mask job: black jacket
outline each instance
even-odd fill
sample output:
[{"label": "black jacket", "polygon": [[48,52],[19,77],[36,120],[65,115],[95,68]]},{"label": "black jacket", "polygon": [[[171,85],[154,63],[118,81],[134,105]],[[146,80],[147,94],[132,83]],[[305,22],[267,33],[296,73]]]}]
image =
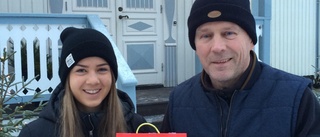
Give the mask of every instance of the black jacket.
[{"label": "black jacket", "polygon": [[[320,106],[310,88],[311,81],[287,73],[279,70],[274,69],[267,65],[257,61],[255,55],[253,54],[251,63],[248,69],[235,85],[229,89],[219,90],[209,86],[211,82],[208,75],[204,73],[195,76],[179,85],[171,92],[169,105],[162,126],[161,132],[186,132],[189,137],[225,136],[232,137],[238,137],[242,136],[249,137],[263,136],[270,137],[284,136],[301,137],[320,137]],[[282,121],[287,120],[287,123]],[[291,103],[293,105],[286,105]],[[269,113],[274,111],[276,113]]]},{"label": "black jacket", "polygon": [[[60,84],[59,84],[55,90],[54,90],[48,103],[39,114],[39,118],[31,122],[25,126],[23,128],[20,132],[19,137],[58,137],[59,131],[59,119],[61,102],[63,94],[63,89]],[[124,92],[118,90],[118,95],[124,107],[124,111],[125,119],[127,123],[128,127],[128,132],[134,133],[139,125],[147,121],[143,117],[135,113],[135,109],[132,101],[128,95]],[[85,136],[89,136],[89,132],[93,132],[93,136],[97,136],[97,127],[99,122],[104,114],[100,113],[80,113],[80,118],[81,116],[83,124],[83,129]],[[142,127],[138,132],[149,132],[150,128]]]}]

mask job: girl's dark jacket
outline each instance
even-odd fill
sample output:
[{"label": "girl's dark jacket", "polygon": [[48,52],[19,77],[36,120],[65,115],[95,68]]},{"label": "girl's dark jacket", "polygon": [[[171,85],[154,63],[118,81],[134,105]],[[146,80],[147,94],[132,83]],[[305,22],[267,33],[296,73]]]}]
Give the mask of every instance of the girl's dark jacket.
[{"label": "girl's dark jacket", "polygon": [[[35,120],[24,126],[19,135],[19,137],[58,137],[59,128],[59,124],[60,106],[64,91],[63,87],[59,84],[55,90],[54,90],[48,103],[39,114],[39,118]],[[135,113],[135,109],[132,101],[126,93],[118,90],[118,95],[123,105],[124,109],[124,114],[128,127],[128,132],[135,132],[138,126],[147,121],[143,117]],[[93,137],[97,137],[97,131],[99,124],[101,116],[105,114],[99,113],[81,113],[80,116],[82,119],[83,124],[84,122],[83,130],[86,137],[90,137],[90,132],[93,132]],[[149,128],[143,127],[138,132],[149,132]],[[78,131],[81,132],[81,130]]]}]

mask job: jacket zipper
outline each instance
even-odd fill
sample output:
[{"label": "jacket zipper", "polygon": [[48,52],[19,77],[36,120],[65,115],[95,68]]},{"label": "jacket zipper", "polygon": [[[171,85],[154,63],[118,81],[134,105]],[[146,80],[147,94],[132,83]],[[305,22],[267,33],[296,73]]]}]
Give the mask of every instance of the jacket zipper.
[{"label": "jacket zipper", "polygon": [[218,96],[216,94],[215,96],[215,100],[217,103],[218,105],[219,103],[220,115],[220,121],[221,119],[220,128],[220,134],[221,132],[220,137],[223,137],[223,134],[222,134],[224,130],[224,126],[223,113],[221,102]]},{"label": "jacket zipper", "polygon": [[231,97],[230,104],[228,112],[227,117],[225,124],[224,130],[223,137],[227,137],[228,125],[228,124],[230,117],[232,105],[233,99],[235,95],[237,92],[237,90],[235,90],[235,91],[232,95]]},{"label": "jacket zipper", "polygon": [[220,127],[221,137],[223,137],[223,134],[222,134],[224,130],[224,125],[223,112],[222,108],[221,103],[218,99],[217,101],[219,102],[220,109],[220,113],[221,125]]},{"label": "jacket zipper", "polygon": [[89,122],[92,128],[93,129],[89,131],[89,136],[92,137],[93,137],[93,132],[94,128],[93,124],[91,120],[91,115],[89,113],[88,118],[89,116]]}]

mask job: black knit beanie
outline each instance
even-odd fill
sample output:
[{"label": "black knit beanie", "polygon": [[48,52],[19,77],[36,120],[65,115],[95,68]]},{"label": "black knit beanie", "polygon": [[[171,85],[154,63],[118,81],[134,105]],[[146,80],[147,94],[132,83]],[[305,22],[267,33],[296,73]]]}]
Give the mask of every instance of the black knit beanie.
[{"label": "black knit beanie", "polygon": [[195,39],[195,33],[197,28],[201,25],[208,22],[219,21],[227,21],[232,22],[238,25],[247,32],[253,43],[254,44],[256,44],[257,40],[255,24],[255,20],[252,14],[251,13],[249,0],[196,0],[193,5],[188,19],[189,39],[190,44],[193,49],[196,50],[194,39]]},{"label": "black knit beanie", "polygon": [[108,62],[112,71],[114,75],[115,79],[117,79],[118,71],[117,62],[113,48],[110,42],[106,36],[100,32],[94,29],[86,28],[82,29],[70,27],[63,30],[60,36],[60,39],[63,45],[61,53],[59,71],[59,76],[61,80],[61,84],[64,86],[68,75],[71,69],[81,60],[87,57],[91,57],[93,56],[100,57]]}]

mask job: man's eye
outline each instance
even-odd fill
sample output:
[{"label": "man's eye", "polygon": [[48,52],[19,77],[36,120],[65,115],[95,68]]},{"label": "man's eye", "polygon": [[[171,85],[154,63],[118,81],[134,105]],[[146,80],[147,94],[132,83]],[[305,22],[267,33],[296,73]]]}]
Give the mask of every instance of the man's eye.
[{"label": "man's eye", "polygon": [[231,31],[227,31],[229,32],[225,32],[224,35],[227,39],[234,39],[236,37],[236,33]]},{"label": "man's eye", "polygon": [[212,36],[208,34],[205,34],[200,37],[202,38],[210,38]]}]

